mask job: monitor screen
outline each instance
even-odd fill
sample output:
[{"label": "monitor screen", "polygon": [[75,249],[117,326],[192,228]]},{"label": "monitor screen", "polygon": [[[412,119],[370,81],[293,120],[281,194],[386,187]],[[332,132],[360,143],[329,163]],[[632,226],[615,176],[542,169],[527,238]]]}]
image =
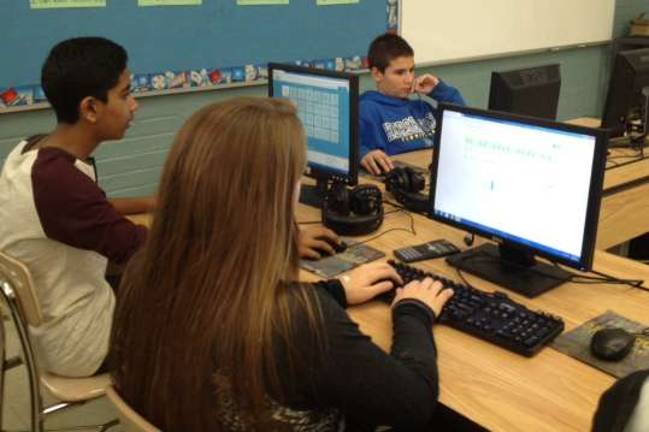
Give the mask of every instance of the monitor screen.
[{"label": "monitor screen", "polygon": [[647,96],[643,96],[643,89],[647,88],[649,93],[649,48],[627,51],[623,51],[617,54],[614,63],[613,71],[611,76],[602,119],[602,127],[610,130],[611,136],[617,137],[629,133],[634,133],[634,125],[638,127],[640,135],[647,126],[643,124],[646,111]]},{"label": "monitor screen", "polygon": [[561,84],[560,67],[558,63],[536,67],[516,70],[496,72],[492,72],[489,101],[489,109],[543,118],[556,119]]},{"label": "monitor screen", "polygon": [[606,133],[601,130],[584,128],[543,120],[473,109],[442,105],[431,186],[432,218],[496,240],[509,256],[503,258],[517,261],[516,253],[523,258],[518,264],[525,267],[534,255],[539,255],[575,268],[585,270],[590,268],[594,248],[605,161]]},{"label": "monitor screen", "polygon": [[299,118],[303,123],[307,138],[307,175],[322,181],[336,180],[349,184],[356,184],[358,166],[357,162],[358,148],[357,128],[358,122],[358,76],[347,73],[321,70],[291,65],[269,64],[269,96],[287,98],[296,103]]}]

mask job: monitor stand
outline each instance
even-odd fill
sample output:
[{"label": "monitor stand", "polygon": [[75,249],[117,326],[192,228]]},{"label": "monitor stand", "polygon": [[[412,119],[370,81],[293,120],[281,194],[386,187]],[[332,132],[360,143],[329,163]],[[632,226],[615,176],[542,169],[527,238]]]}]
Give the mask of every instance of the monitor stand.
[{"label": "monitor stand", "polygon": [[542,293],[570,280],[573,274],[559,267],[536,261],[532,254],[510,245],[500,245],[486,244],[448,257],[446,260],[450,265],[530,298],[536,297]]},{"label": "monitor stand", "polygon": [[326,180],[316,179],[316,185],[308,185],[302,184],[301,186],[300,195],[299,199],[300,203],[313,207],[318,208],[322,208],[322,203],[326,195],[328,188],[328,184]]},{"label": "monitor stand", "polygon": [[627,132],[625,136],[621,137],[614,137],[609,139],[609,148],[620,147],[633,148],[631,149],[641,150],[648,146],[647,137],[649,133],[649,86],[643,88],[641,92],[642,96],[642,105],[639,118],[635,118],[634,120],[627,120],[626,128]]},{"label": "monitor stand", "polygon": [[642,96],[642,104],[640,120],[639,131],[632,135],[631,136],[631,146],[635,148],[641,149],[647,146],[646,140],[649,130],[649,86],[643,88],[641,92]]}]

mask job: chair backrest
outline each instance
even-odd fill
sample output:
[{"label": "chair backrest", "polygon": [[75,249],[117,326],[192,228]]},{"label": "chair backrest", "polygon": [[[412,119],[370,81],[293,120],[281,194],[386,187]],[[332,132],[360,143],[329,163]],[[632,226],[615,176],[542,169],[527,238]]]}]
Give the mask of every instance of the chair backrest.
[{"label": "chair backrest", "polygon": [[[0,404],[4,402],[4,386],[5,364],[6,359],[5,356],[5,335],[3,322],[0,321]],[[2,420],[2,409],[0,409],[0,425],[3,425]],[[0,320],[4,319],[3,318],[3,313],[0,312]]]},{"label": "chair backrest", "polygon": [[130,432],[160,432],[160,430],[154,426],[129,406],[121,397],[113,386],[109,386],[106,390],[106,395],[111,402],[115,407],[117,409],[120,422],[125,431]]},{"label": "chair backrest", "polygon": [[33,327],[39,327],[43,322],[43,316],[35,293],[32,279],[28,269],[23,263],[1,251],[0,252],[0,282],[4,281],[10,284],[15,293],[16,299],[19,303],[26,320],[29,325]]},{"label": "chair backrest", "polygon": [[10,312],[18,338],[21,344],[23,352],[22,359],[26,367],[29,387],[31,430],[38,432],[43,431],[42,402],[39,387],[39,373],[29,334],[28,325],[39,326],[43,321],[41,310],[33,290],[33,283],[28,269],[19,261],[0,251],[0,296]]}]

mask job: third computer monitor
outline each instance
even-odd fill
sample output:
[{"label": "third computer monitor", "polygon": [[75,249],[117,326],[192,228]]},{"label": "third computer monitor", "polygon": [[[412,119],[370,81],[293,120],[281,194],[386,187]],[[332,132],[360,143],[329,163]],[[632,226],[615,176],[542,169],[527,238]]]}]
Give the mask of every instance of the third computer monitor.
[{"label": "third computer monitor", "polygon": [[287,98],[294,102],[297,107],[299,117],[303,124],[307,139],[307,175],[317,180],[316,187],[303,186],[300,198],[300,202],[319,207],[327,186],[332,181],[353,185],[357,183],[358,165],[358,99],[359,93],[358,76],[350,73],[315,69],[306,67],[271,63],[269,67],[269,96]]},{"label": "third computer monitor", "polygon": [[[608,90],[602,121],[602,127],[610,130],[613,137],[619,137],[631,130],[634,122],[641,128],[645,129],[649,126],[642,124],[649,92],[649,48],[620,52],[616,56]],[[644,90],[646,95],[642,95]]]},{"label": "third computer monitor", "polygon": [[441,104],[431,180],[431,214],[434,219],[492,239],[498,246],[489,243],[448,258],[449,263],[497,284],[531,297],[539,294],[569,279],[572,275],[559,267],[534,260],[535,255],[582,270],[589,270],[592,264],[604,172],[607,135],[605,131],[509,114]]},{"label": "third computer monitor", "polygon": [[489,100],[489,109],[549,119],[556,119],[561,82],[560,69],[559,63],[516,70],[492,72]]}]

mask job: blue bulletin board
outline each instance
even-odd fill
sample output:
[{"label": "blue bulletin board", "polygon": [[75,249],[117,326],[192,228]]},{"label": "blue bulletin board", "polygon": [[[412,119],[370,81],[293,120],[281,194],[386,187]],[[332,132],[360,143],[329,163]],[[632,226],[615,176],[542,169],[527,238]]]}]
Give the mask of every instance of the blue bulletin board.
[{"label": "blue bulletin board", "polygon": [[322,68],[352,70],[362,68],[368,44],[375,36],[388,30],[396,30],[398,19],[398,0],[361,0],[357,3],[323,6],[318,6],[316,0],[291,0],[288,5],[238,6],[236,0],[202,0],[202,5],[190,6],[139,7],[137,0],[107,0],[106,7],[90,8],[30,9],[29,0],[11,0],[2,3],[2,12],[5,18],[0,45],[0,107],[7,111],[14,107],[43,102],[43,95],[39,85],[42,62],[53,45],[67,38],[81,36],[104,36],[124,46],[129,53],[129,66],[133,74],[133,91],[142,92],[188,87],[213,87],[234,82],[248,82],[267,78],[265,64],[270,61],[309,64]]}]

